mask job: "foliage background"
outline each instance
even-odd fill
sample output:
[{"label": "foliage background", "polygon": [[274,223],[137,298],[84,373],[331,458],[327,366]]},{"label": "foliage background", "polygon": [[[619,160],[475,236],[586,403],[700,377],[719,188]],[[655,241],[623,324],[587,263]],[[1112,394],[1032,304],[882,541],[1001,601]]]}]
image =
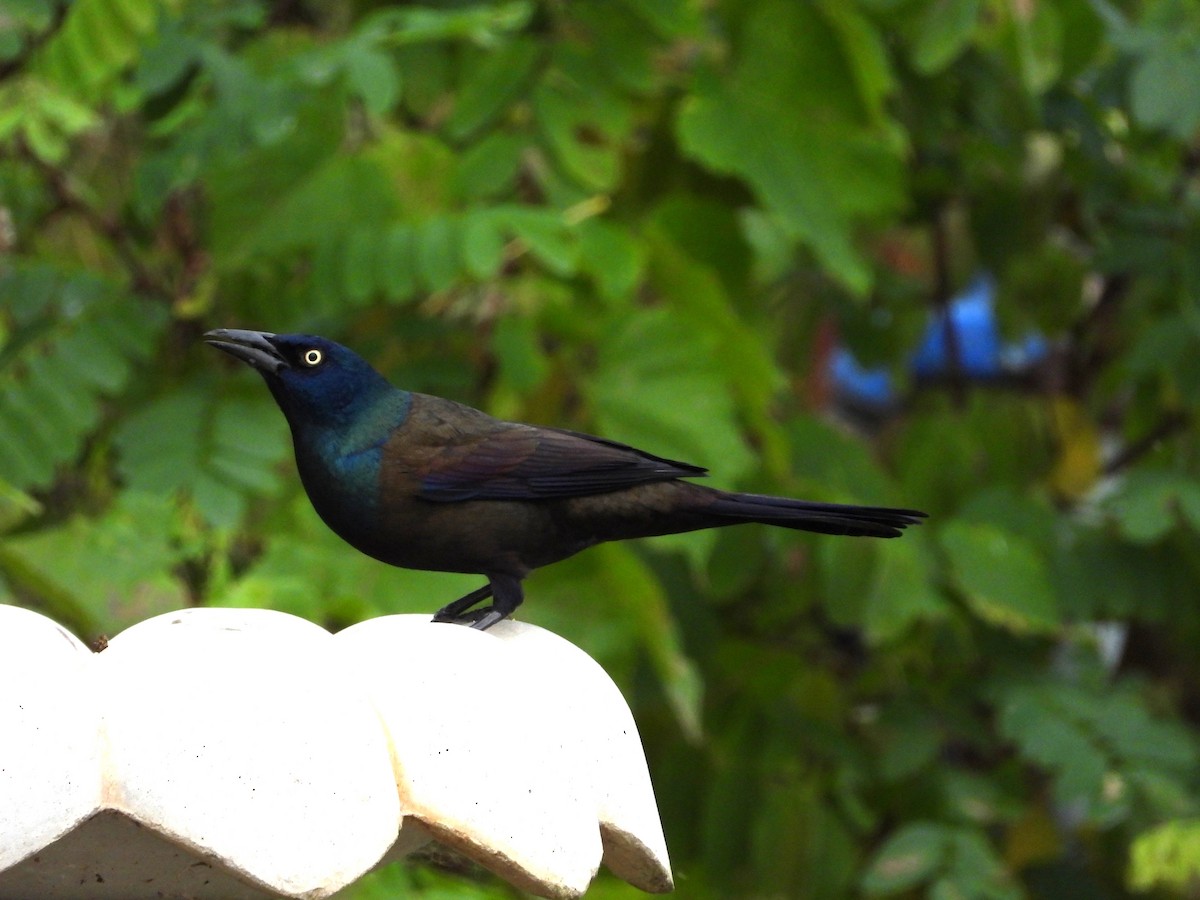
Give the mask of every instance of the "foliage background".
[{"label": "foliage background", "polygon": [[[755,527],[597,548],[530,578],[524,615],[587,648],[623,686],[645,738],[682,897],[1119,897],[1140,891],[1196,896],[1200,867],[1199,468],[1191,421],[1200,387],[1200,6],[1185,0],[546,0],[423,5],[288,0],[5,0],[0,14],[0,600],[39,608],[90,637],[184,604],[273,606],[337,627],[369,615],[434,609],[477,580],[387,569],[348,550],[315,519],[295,479],[285,426],[260,382],[197,343],[207,327],[316,331],[352,344],[398,384],[475,403],[501,416],[593,431],[710,467],[717,484],[831,500],[920,506],[933,518],[898,542],[841,541]],[[1042,332],[1051,352],[1032,369],[982,378],[962,365],[955,339],[941,378],[914,380],[910,356],[928,322],[980,270],[995,276],[1004,338]],[[836,344],[891,372],[901,397],[886,410],[844,415],[826,368]],[[353,896],[506,897],[505,887],[413,867],[379,874]],[[601,879],[592,897],[632,896],[623,885]]]}]

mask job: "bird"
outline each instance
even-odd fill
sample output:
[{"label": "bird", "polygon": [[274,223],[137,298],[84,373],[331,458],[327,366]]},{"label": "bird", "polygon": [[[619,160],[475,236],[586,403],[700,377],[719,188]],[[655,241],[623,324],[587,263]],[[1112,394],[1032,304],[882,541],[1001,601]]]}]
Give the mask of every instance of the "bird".
[{"label": "bird", "polygon": [[353,350],[320,336],[219,328],[205,333],[204,341],[249,365],[261,375],[290,427],[299,477],[313,507],[329,528],[354,548],[380,561],[403,568],[478,574],[487,580],[485,585],[442,607],[432,619],[485,630],[511,615],[524,600],[523,580],[531,571],[564,559],[600,542],[675,533],[753,522],[825,534],[892,538],[927,515],[919,510],[826,503],[717,489],[691,481],[708,473],[703,467],[660,457],[613,440],[559,428],[509,422],[452,400],[396,388]]}]

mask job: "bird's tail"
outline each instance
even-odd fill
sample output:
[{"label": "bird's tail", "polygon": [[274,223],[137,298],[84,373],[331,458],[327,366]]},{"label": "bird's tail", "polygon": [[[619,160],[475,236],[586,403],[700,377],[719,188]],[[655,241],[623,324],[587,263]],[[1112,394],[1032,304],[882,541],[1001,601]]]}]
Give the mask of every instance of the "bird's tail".
[{"label": "bird's tail", "polygon": [[927,516],[924,512],[908,509],[823,503],[774,496],[721,491],[718,496],[705,506],[705,512],[731,521],[755,522],[825,534],[890,538],[899,536],[905,527],[919,523]]}]

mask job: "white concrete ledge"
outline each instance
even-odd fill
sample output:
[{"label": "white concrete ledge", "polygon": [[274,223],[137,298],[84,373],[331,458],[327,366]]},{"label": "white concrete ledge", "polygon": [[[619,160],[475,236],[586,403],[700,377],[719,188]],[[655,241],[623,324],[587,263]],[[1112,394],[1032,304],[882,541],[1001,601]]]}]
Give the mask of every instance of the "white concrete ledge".
[{"label": "white concrete ledge", "polygon": [[438,839],[529,892],[556,899],[582,896],[603,860],[614,873],[647,892],[671,891],[672,876],[643,752],[629,708],[610,678],[581,650],[540,628],[506,621],[484,633],[415,616],[383,616],[334,635],[297,617],[265,610],[192,609],[160,616],[129,628],[96,654],[54,622],[22,608],[0,605],[0,844],[0,898],[326,898],[380,864]]}]

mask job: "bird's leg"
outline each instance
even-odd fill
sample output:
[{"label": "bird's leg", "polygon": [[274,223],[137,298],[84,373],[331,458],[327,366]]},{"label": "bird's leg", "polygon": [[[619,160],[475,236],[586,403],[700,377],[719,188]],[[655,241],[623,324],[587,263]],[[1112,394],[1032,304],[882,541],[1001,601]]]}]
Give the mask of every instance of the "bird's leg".
[{"label": "bird's leg", "polygon": [[[488,584],[445,606],[435,614],[432,621],[466,624],[477,630],[485,630],[510,615],[523,602],[523,591],[520,579],[509,576],[491,576]],[[470,611],[470,607],[490,597],[494,598],[492,606]]]},{"label": "bird's leg", "polygon": [[493,605],[480,611],[481,615],[472,622],[470,627],[479,630],[485,630],[512,614],[523,601],[523,591],[520,579],[509,576],[491,576],[489,585],[493,598]]},{"label": "bird's leg", "polygon": [[[448,604],[436,612],[431,621],[436,622],[446,622],[463,623],[464,615],[469,608],[493,596],[493,584],[490,582],[482,587]],[[473,617],[466,619],[472,621]],[[483,609],[477,612],[483,613]]]}]

